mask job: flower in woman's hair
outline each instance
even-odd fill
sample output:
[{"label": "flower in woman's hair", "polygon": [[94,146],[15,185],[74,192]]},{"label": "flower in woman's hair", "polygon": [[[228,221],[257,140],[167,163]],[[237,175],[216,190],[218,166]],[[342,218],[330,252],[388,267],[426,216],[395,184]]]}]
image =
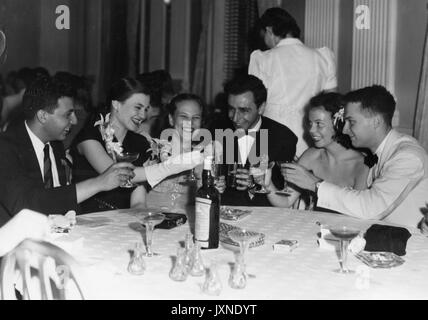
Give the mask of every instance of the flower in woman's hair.
[{"label": "flower in woman's hair", "polygon": [[338,121],[343,122],[344,122],[344,109],[343,107],[339,109],[340,110],[336,112],[333,116],[333,122],[334,126],[336,126],[338,122]]}]

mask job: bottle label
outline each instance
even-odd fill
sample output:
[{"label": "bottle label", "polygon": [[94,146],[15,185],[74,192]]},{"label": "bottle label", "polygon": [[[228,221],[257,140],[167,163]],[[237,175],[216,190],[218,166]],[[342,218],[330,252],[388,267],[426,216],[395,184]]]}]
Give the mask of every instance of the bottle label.
[{"label": "bottle label", "polygon": [[200,242],[202,248],[207,248],[208,246],[209,235],[210,223],[210,211],[212,200],[198,197],[197,196],[195,206],[195,239]]}]

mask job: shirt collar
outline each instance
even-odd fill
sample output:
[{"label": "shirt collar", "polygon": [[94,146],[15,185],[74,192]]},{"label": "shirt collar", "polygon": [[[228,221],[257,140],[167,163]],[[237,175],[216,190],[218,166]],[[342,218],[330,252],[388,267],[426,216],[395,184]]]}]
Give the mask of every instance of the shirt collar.
[{"label": "shirt collar", "polygon": [[254,127],[250,129],[248,129],[248,132],[258,132],[260,129],[262,123],[262,119],[260,116],[259,119]]},{"label": "shirt collar", "polygon": [[382,153],[384,148],[385,148],[386,142],[387,141],[389,137],[392,133],[393,130],[391,129],[387,135],[385,137],[381,143],[378,147],[375,153],[379,158]]},{"label": "shirt collar", "polygon": [[303,44],[301,40],[298,38],[285,38],[281,40],[280,40],[276,46],[276,47],[285,45],[298,44]]},{"label": "shirt collar", "polygon": [[25,126],[31,141],[34,148],[37,154],[42,153],[45,146],[45,145],[40,139],[40,138],[36,136],[28,126],[25,120]]}]

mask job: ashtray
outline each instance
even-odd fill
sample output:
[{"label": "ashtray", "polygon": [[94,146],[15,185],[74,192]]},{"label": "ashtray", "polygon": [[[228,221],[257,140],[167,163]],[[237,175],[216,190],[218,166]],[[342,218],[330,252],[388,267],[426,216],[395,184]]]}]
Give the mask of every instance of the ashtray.
[{"label": "ashtray", "polygon": [[238,221],[243,219],[251,214],[251,210],[244,210],[226,207],[227,206],[222,206],[220,209],[220,218],[224,220],[234,221]]},{"label": "ashtray", "polygon": [[[220,228],[219,232],[220,242],[227,247],[232,248],[238,248],[239,244],[231,239],[228,234],[230,230],[238,229],[242,229],[225,223],[220,223]],[[257,247],[263,245],[264,245],[265,234],[256,232],[250,231],[249,232],[253,233],[255,237],[254,236],[255,239],[249,243],[249,248]]]},{"label": "ashtray", "polygon": [[404,263],[406,261],[392,252],[374,252],[362,251],[356,255],[357,258],[369,266],[373,268],[390,268],[398,266]]}]

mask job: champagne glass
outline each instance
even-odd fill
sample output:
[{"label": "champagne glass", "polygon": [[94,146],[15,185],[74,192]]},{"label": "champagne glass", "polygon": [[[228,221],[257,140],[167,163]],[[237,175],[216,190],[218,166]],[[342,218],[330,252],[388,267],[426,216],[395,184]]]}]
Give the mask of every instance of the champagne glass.
[{"label": "champagne glass", "polygon": [[353,273],[355,271],[347,269],[347,255],[349,242],[354,238],[360,234],[360,230],[355,228],[344,226],[333,226],[329,228],[332,235],[339,238],[340,242],[339,261],[340,265],[340,269],[334,271],[336,272],[345,274],[349,273]]},{"label": "champagne glass", "polygon": [[[289,196],[291,195],[291,191],[288,187],[287,182],[287,178],[286,173],[281,171],[282,174],[284,178],[284,186],[282,190],[279,190],[274,193],[279,194],[285,196]],[[276,161],[276,163],[280,170],[281,170],[282,166],[282,164],[291,163],[293,163],[290,161]]]},{"label": "champagne glass", "polygon": [[[134,153],[130,152],[126,152],[121,154],[116,154],[116,162],[127,162],[131,163],[137,160],[138,159],[140,154],[137,152]],[[131,179],[128,179],[125,184],[123,184],[119,187],[126,188],[131,188],[137,186],[137,185],[132,182]]]},{"label": "champagne glass", "polygon": [[[239,244],[240,254],[239,252],[240,256],[241,254],[240,261],[244,267],[245,265],[245,255],[248,249],[250,243],[257,239],[259,236],[259,234],[255,232],[249,231],[245,229],[233,229],[228,232],[228,235],[231,239]],[[247,275],[251,277],[256,277],[253,275],[248,275],[246,272],[245,275]]]},{"label": "champagne glass", "polygon": [[165,215],[161,213],[157,212],[148,212],[148,214],[147,215],[143,217],[142,222],[145,226],[146,228],[146,250],[147,250],[143,255],[147,257],[150,257],[159,255],[158,253],[154,253],[152,250],[152,241],[153,237],[154,227],[159,224],[165,219]]}]

